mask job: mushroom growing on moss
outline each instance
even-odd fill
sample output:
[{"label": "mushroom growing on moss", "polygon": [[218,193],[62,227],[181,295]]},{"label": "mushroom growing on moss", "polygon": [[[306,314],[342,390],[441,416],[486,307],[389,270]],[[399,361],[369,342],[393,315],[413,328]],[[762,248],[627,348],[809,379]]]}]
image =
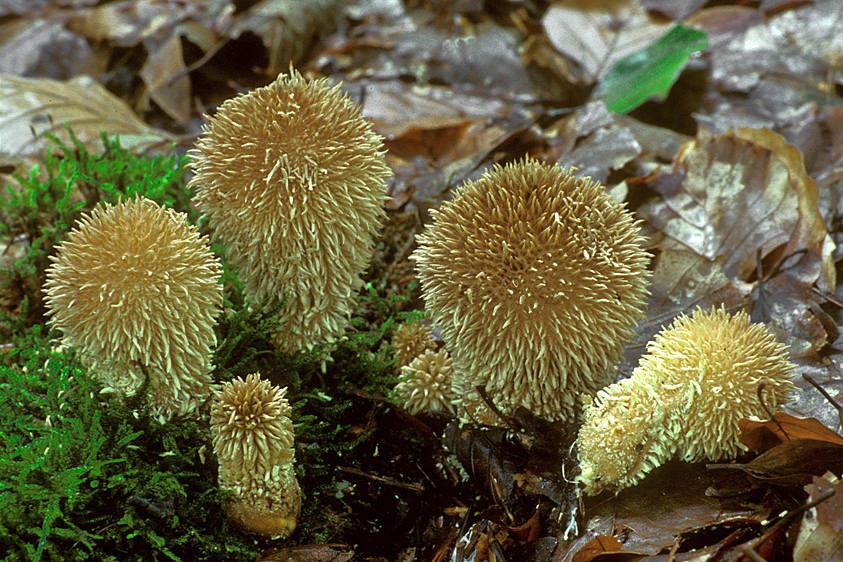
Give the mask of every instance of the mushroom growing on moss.
[{"label": "mushroom growing on moss", "polygon": [[301,491],[294,472],[295,451],[293,426],[290,417],[291,409],[286,398],[286,387],[278,388],[254,373],[224,384],[211,409],[211,429],[213,436],[213,447],[219,463],[218,473],[220,488],[234,492],[234,498],[225,505],[226,515],[239,527],[251,533],[286,538],[294,531],[301,511]]},{"label": "mushroom growing on moss", "polygon": [[455,396],[451,389],[452,379],[452,361],[447,352],[443,349],[438,351],[427,350],[401,369],[402,380],[397,384],[394,390],[396,396],[403,404],[405,409],[412,414],[436,412],[451,414],[455,412],[454,406]]},{"label": "mushroom growing on moss", "polygon": [[613,368],[642,313],[648,279],[648,255],[642,248],[637,223],[624,206],[612,199],[598,182],[575,177],[570,170],[528,159],[503,167],[497,166],[476,181],[468,181],[453,199],[432,212],[435,220],[418,239],[419,247],[414,254],[425,303],[441,332],[454,361],[455,374],[466,388],[481,386],[505,415],[521,405],[550,420],[574,419],[580,393],[594,393],[613,379]]},{"label": "mushroom growing on moss", "polygon": [[224,102],[209,120],[191,156],[194,175],[188,186],[196,190],[196,201],[216,235],[224,243],[227,259],[237,267],[252,302],[269,309],[280,308],[284,326],[273,335],[274,344],[283,351],[293,352],[332,341],[342,330],[355,304],[355,296],[362,283],[359,276],[368,265],[374,250],[374,237],[385,215],[386,179],[391,173],[385,162],[382,141],[347,95],[323,79],[309,81],[293,70],[270,84]]},{"label": "mushroom growing on moss", "polygon": [[679,316],[649,344],[632,376],[600,391],[594,401],[587,399],[587,410],[577,439],[582,473],[580,479],[587,493],[594,494],[606,489],[615,491],[636,484],[655,467],[673,457],[691,462],[732,458],[747,448],[739,440],[739,420],[752,416],[766,416],[766,411],[758,398],[759,387],[765,404],[772,409],[786,402],[794,387],[790,375],[793,365],[789,362],[785,345],[778,343],[763,324],[752,324],[744,311],[731,316],[722,307],[708,312],[698,309],[690,316]]},{"label": "mushroom growing on moss", "polygon": [[51,324],[63,332],[62,343],[76,348],[82,360],[107,387],[128,395],[134,394],[146,382],[146,398],[153,408],[165,417],[188,412],[210,395],[211,348],[216,342],[213,326],[222,306],[221,266],[209,248],[206,237],[201,237],[195,227],[188,224],[185,215],[159,205],[148,199],[140,198],[96,206],[59,247],[46,274],[45,299]]}]

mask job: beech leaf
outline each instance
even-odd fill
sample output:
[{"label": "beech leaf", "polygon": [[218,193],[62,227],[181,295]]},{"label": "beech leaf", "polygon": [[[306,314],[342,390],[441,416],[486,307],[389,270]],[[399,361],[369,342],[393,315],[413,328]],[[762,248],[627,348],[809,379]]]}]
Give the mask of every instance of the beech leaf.
[{"label": "beech leaf", "polygon": [[64,125],[69,125],[80,140],[87,144],[98,142],[102,132],[119,136],[123,148],[172,140],[171,135],[148,126],[136,115],[126,103],[112,94],[90,77],[82,76],[66,81],[60,81],[43,78],[24,78],[0,73],[0,129],[4,132],[0,138],[0,155],[13,156],[31,155],[41,151],[46,140],[44,134],[49,132],[69,142]]}]

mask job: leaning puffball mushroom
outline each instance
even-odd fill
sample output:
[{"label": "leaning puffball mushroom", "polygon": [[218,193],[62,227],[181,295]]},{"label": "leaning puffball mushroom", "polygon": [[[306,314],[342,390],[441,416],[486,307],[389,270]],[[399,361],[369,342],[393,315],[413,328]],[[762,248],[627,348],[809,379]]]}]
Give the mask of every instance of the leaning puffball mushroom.
[{"label": "leaning puffball mushroom", "polygon": [[46,274],[45,299],[51,324],[62,331],[62,343],[77,349],[82,360],[107,388],[131,396],[146,382],[145,400],[165,418],[190,411],[210,395],[211,348],[216,342],[213,326],[222,306],[221,265],[209,248],[207,238],[200,236],[197,229],[187,223],[185,215],[159,205],[149,199],[140,198],[121,201],[115,205],[101,204],[86,216],[59,247]]},{"label": "leaning puffball mushroom", "polygon": [[763,324],[752,324],[745,311],[732,315],[720,308],[708,312],[698,309],[690,316],[680,315],[651,342],[631,377],[600,391],[595,400],[586,399],[587,408],[577,441],[581,468],[580,480],[588,494],[595,494],[605,490],[618,490],[636,484],[654,468],[673,457],[692,462],[732,458],[747,448],[739,440],[739,420],[753,416],[760,417],[785,403],[794,388],[790,375],[793,365],[789,362],[785,345],[778,343]]},{"label": "leaning puffball mushroom", "polygon": [[455,396],[452,390],[452,361],[447,352],[443,349],[438,351],[427,350],[401,369],[402,380],[397,384],[394,390],[397,399],[403,404],[405,409],[411,414],[426,413],[442,413],[451,414],[455,412],[454,406]]},{"label": "leaning puffball mushroom", "polygon": [[330,342],[343,330],[362,282],[360,278],[374,252],[374,237],[385,215],[386,179],[391,173],[385,162],[382,139],[360,113],[359,107],[337,86],[332,88],[325,79],[307,80],[294,70],[270,84],[224,102],[209,120],[190,157],[194,175],[188,186],[196,190],[197,207],[206,215],[214,235],[222,241],[229,262],[235,265],[252,302],[269,310],[280,307],[283,327],[273,334],[274,344],[283,351],[293,352]]},{"label": "leaning puffball mushroom", "polygon": [[550,420],[573,420],[581,393],[593,393],[612,381],[614,368],[642,313],[649,277],[647,266],[649,260],[632,214],[607,194],[600,183],[574,176],[570,170],[528,159],[503,167],[497,166],[476,181],[468,181],[453,199],[432,212],[435,222],[418,238],[419,246],[414,254],[424,300],[453,358],[455,375],[463,389],[481,386],[505,415],[522,406]]},{"label": "leaning puffball mushroom", "polygon": [[219,463],[218,474],[220,488],[233,492],[233,498],[224,505],[226,514],[232,522],[245,531],[266,536],[286,538],[294,532],[301,509],[301,491],[294,472],[294,432],[290,417],[291,409],[285,396],[288,389],[275,386],[255,373],[224,384],[211,409],[211,429],[213,437],[213,447]]}]

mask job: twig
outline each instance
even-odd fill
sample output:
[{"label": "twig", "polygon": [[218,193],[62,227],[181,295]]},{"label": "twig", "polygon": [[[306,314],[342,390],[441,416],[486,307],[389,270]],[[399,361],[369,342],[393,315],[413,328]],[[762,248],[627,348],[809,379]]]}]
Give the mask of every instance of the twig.
[{"label": "twig", "polygon": [[803,374],[802,377],[818,391],[839,413],[841,417],[841,425],[843,425],[843,405],[841,405],[817,382],[808,374]]},{"label": "twig", "polygon": [[791,439],[779,421],[774,414],[767,405],[764,400],[763,395],[763,391],[766,386],[765,381],[761,381],[757,388],[757,395],[758,399],[769,419],[774,422],[787,440]]},{"label": "twig", "polygon": [[391,478],[372,474],[350,467],[338,467],[341,471],[358,476],[379,482],[388,485],[413,491],[418,493],[422,493],[426,490],[423,485],[418,483],[407,483]]},{"label": "twig", "polygon": [[843,301],[839,300],[832,294],[824,291],[820,291],[817,287],[811,287],[812,292],[829,302],[835,305],[839,308],[843,309]]}]

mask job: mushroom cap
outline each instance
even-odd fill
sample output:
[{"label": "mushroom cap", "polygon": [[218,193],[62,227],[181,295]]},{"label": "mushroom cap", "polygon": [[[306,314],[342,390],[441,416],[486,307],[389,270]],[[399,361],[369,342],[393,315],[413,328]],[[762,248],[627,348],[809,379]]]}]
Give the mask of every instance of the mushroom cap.
[{"label": "mushroom cap", "polygon": [[447,352],[443,349],[438,351],[427,350],[401,369],[402,380],[396,385],[394,392],[409,413],[416,414],[423,412],[441,412],[451,414],[455,412],[454,402],[456,397],[452,390],[452,361]]},{"label": "mushroom cap", "polygon": [[749,315],[742,311],[732,315],[721,309],[697,310],[690,316],[681,315],[650,342],[631,378],[618,382],[599,392],[595,401],[587,407],[578,438],[578,446],[582,472],[580,480],[591,495],[605,489],[617,490],[637,483],[653,468],[674,457],[690,462],[731,458],[747,448],[740,441],[739,420],[753,416],[762,417],[768,415],[758,398],[759,387],[765,403],[772,411],[785,402],[794,388],[790,375],[793,365],[789,362],[785,345],[778,343],[764,325],[751,323]]},{"label": "mushroom cap", "polygon": [[570,170],[528,159],[502,167],[497,166],[477,180],[466,182],[453,200],[432,211],[435,221],[418,238],[419,246],[414,255],[425,302],[454,359],[454,369],[468,386],[483,386],[504,413],[511,413],[519,404],[550,420],[573,419],[579,394],[595,392],[613,380],[612,368],[621,357],[625,342],[631,338],[634,325],[643,317],[642,310],[647,293],[649,255],[642,249],[637,223],[624,206],[612,199],[598,182],[574,177]]},{"label": "mushroom cap", "polygon": [[207,238],[200,236],[197,229],[187,223],[185,215],[142,198],[124,200],[114,205],[100,204],[81,220],[59,247],[46,274],[45,299],[51,324],[63,331],[63,343],[77,349],[82,359],[107,387],[132,394],[148,376],[148,400],[163,416],[187,412],[210,394],[211,348],[216,342],[213,326],[222,306],[221,266],[209,248]]},{"label": "mushroom cap", "polygon": [[417,357],[429,350],[435,350],[436,345],[433,339],[430,329],[420,322],[399,324],[394,331],[392,339],[392,343],[395,359],[395,368],[400,370],[403,367],[409,364]]},{"label": "mushroom cap", "polygon": [[270,536],[289,536],[295,528],[301,508],[301,492],[293,470],[295,457],[293,424],[290,418],[291,408],[285,396],[288,389],[272,385],[270,381],[261,379],[257,372],[224,384],[211,409],[211,429],[213,437],[213,447],[219,463],[218,472],[220,488],[234,491],[235,496],[225,507],[227,515],[240,527],[250,532]]},{"label": "mushroom cap", "polygon": [[294,430],[290,417],[291,409],[286,396],[287,388],[272,385],[270,381],[261,379],[259,373],[252,373],[244,379],[239,377],[223,385],[218,400],[214,401],[211,411],[211,423],[214,451],[220,461],[221,473],[224,467],[226,483],[234,487],[245,484],[256,478],[263,481],[263,474],[271,472],[273,466],[294,463]]},{"label": "mushroom cap", "polygon": [[349,97],[325,79],[310,81],[293,71],[270,84],[224,102],[207,124],[191,155],[194,175],[188,186],[196,190],[196,205],[207,217],[215,236],[224,243],[227,259],[236,266],[252,301],[270,310],[282,304],[283,327],[272,336],[280,350],[293,352],[331,341],[343,330],[347,317],[355,305],[355,295],[362,283],[359,277],[373,256],[375,235],[385,215],[383,205],[386,195],[385,178],[392,175],[385,162],[381,136],[377,135]]}]

